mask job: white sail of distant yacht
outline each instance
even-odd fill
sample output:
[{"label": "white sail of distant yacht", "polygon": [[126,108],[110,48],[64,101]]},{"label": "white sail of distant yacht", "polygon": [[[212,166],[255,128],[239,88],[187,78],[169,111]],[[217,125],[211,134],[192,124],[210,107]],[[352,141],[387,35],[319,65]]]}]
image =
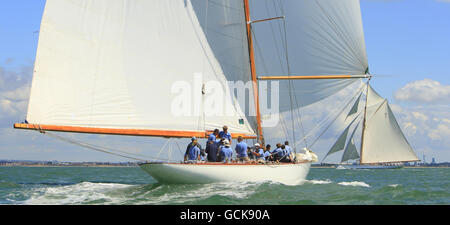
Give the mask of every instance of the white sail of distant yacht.
[{"label": "white sail of distant yacht", "polygon": [[[363,121],[361,140],[360,156],[358,153],[353,138],[358,126],[356,125],[344,148],[344,143],[347,138],[348,128],[352,125],[353,121],[341,135],[336,143],[341,143],[338,149],[332,148],[327,155],[344,150],[341,162],[341,164],[350,160],[359,159],[359,165],[345,165],[346,167],[354,169],[363,168],[361,169],[380,168],[398,168],[402,166],[400,163],[416,161],[420,161],[408,142],[396,120],[394,115],[388,103],[387,99],[383,98],[367,83],[366,94],[366,104],[364,108],[364,113],[362,118],[357,116],[354,120],[359,119]],[[354,114],[360,100],[359,96],[348,116]]]},{"label": "white sail of distant yacht", "polygon": [[[279,112],[286,112],[314,103],[334,94],[357,80],[368,78],[368,67],[359,0],[297,0],[273,1],[281,10],[279,14],[264,18],[251,18],[250,12],[257,14],[257,10],[252,11],[248,0],[47,0],[42,20],[26,122],[13,124],[15,128],[49,131],[117,135],[148,136],[166,138],[206,138],[211,130],[227,125],[233,138],[240,136],[264,142],[264,132],[259,96],[265,91],[258,87],[261,81],[280,81]],[[305,181],[312,160],[307,157],[292,163],[266,164],[208,163],[191,164],[164,162],[150,162],[139,164],[143,169],[160,182],[179,183],[202,183],[226,181],[273,181],[289,184],[300,184]],[[290,69],[279,74],[257,74],[254,49],[254,27],[274,22],[285,25],[280,29],[284,39],[285,63]],[[229,88],[229,81],[251,81],[250,99],[254,102],[247,107],[257,115],[250,115],[244,106],[236,103],[237,96]],[[223,97],[222,105],[230,106],[226,115],[220,115],[208,112],[208,103],[204,100],[218,95]],[[179,81],[190,86],[189,95],[179,95],[184,86],[173,86]],[[218,87],[209,85],[214,82],[221,84],[222,92],[215,93]],[[197,107],[181,103],[191,100]],[[371,154],[369,146],[364,158]],[[253,6],[264,1],[252,1]],[[270,48],[270,44],[258,47]]]}]

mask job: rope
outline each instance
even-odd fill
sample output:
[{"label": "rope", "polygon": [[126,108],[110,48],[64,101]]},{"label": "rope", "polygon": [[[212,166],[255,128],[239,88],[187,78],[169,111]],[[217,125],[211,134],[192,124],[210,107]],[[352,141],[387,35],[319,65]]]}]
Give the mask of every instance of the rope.
[{"label": "rope", "polygon": [[[359,91],[356,92],[354,96],[351,97],[347,103],[342,109],[339,113],[337,113],[335,118],[329,123],[328,122],[328,127],[316,138],[310,147],[312,147],[316,142],[326,131],[334,122],[341,114],[343,110],[347,107],[349,103],[351,103],[353,98],[360,92],[365,85],[362,85],[359,90]],[[314,134],[313,130],[314,131],[323,126],[327,124],[326,122],[331,119],[333,114],[331,114],[319,123],[305,136],[300,140],[298,142],[294,143],[295,146],[299,145],[302,140],[307,138]]]},{"label": "rope", "polygon": [[62,141],[77,145],[82,147],[91,149],[97,151],[113,155],[130,159],[135,160],[142,161],[146,161],[140,158],[137,158],[123,155],[118,153],[110,152],[101,148],[88,144],[79,142],[77,141],[62,137],[48,132],[45,133],[45,134],[58,139]]}]

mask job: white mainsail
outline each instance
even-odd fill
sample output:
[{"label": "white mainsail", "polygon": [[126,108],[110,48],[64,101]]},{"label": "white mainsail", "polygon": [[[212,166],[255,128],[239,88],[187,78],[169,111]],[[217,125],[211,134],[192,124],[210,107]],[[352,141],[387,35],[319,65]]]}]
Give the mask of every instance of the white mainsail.
[{"label": "white mainsail", "polygon": [[[143,129],[185,131],[200,131],[211,130],[226,124],[230,131],[251,135],[255,134],[254,125],[249,123],[239,105],[233,104],[234,98],[227,89],[230,74],[241,80],[248,76],[248,61],[241,60],[248,51],[245,38],[229,45],[237,44],[235,50],[223,52],[219,57],[217,47],[218,43],[207,38],[196,13],[201,10],[197,0],[195,10],[190,1],[104,0],[47,0],[42,22],[27,117],[28,122],[34,124],[61,125],[65,126],[128,129]],[[232,33],[245,32],[244,11],[242,5],[240,10],[222,11],[212,10],[217,19],[209,22],[208,26],[227,33],[230,29],[220,29],[229,26],[225,23],[235,23],[240,17],[240,23],[232,25]],[[215,112],[209,113],[208,97],[214,98],[213,107],[232,106],[227,115],[219,115]],[[239,72],[231,69],[232,65],[223,62],[225,58],[234,58],[241,61]],[[212,80],[221,84],[224,91],[216,92],[217,86],[209,86]],[[207,93],[202,96],[202,86]],[[222,5],[221,9],[228,9],[227,5]]]},{"label": "white mainsail", "polygon": [[361,156],[361,163],[372,163],[395,162],[417,161],[418,159],[416,155],[405,137],[398,124],[393,113],[388,104],[387,100],[380,96],[368,85],[366,121]]}]

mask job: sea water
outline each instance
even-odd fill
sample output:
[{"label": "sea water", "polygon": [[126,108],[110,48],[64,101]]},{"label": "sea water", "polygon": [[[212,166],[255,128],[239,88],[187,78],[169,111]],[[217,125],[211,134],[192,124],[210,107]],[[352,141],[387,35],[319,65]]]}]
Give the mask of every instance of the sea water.
[{"label": "sea water", "polygon": [[138,167],[0,167],[0,204],[27,204],[36,205],[51,204],[55,205],[66,204],[161,204],[165,205],[174,204],[196,205],[194,204],[231,205],[276,205],[281,204],[312,205],[381,205],[450,204],[450,168],[409,168],[378,170],[339,170],[332,168],[311,168],[306,184],[295,186],[290,186],[271,182],[251,183],[228,183],[177,185],[160,184]]}]

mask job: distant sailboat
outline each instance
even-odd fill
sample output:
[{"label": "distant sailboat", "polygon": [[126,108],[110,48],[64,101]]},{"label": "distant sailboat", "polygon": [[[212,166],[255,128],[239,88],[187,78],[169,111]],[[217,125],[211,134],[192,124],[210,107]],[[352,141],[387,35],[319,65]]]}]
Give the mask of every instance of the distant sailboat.
[{"label": "distant sailboat", "polygon": [[[264,142],[263,118],[267,112],[261,110],[260,96],[266,92],[259,84],[264,81],[278,81],[280,86],[279,113],[290,112],[296,109],[316,102],[334,94],[357,80],[369,77],[359,0],[334,1],[288,0],[279,5],[280,13],[271,18],[250,19],[250,0],[47,0],[42,20],[26,123],[15,123],[14,128],[32,130],[117,135],[148,136],[166,138],[206,138],[209,132],[224,125],[228,126],[234,140],[239,136]],[[307,150],[304,154],[297,153],[297,161],[293,163],[266,164],[233,164],[210,163],[193,164],[162,162],[143,162],[139,166],[160,182],[177,183],[202,183],[226,181],[273,181],[289,184],[300,184],[304,182],[315,155]],[[284,74],[257,74],[254,46],[254,25],[275,22],[281,24],[283,48],[285,52]],[[205,98],[212,98],[217,87],[211,86],[209,82],[218,82],[224,90],[229,90],[229,81],[251,82],[249,97],[254,102],[248,106],[257,114],[247,116],[245,107],[236,103],[237,97],[233,91],[223,91],[223,105],[232,106],[228,115],[209,114]],[[191,95],[177,95],[173,85],[179,81],[190,84]],[[189,105],[179,103],[180,99],[195,102],[201,107],[193,108]],[[350,151],[348,157],[352,158],[354,153]],[[253,1],[257,4],[263,1]]]},{"label": "distant sailboat", "polygon": [[[347,140],[348,131],[355,121],[362,118],[356,116],[350,124],[346,128],[332,147],[325,157],[333,153],[344,150],[341,163],[337,165],[338,169],[384,169],[401,168],[404,162],[420,161],[417,157],[400,128],[390,107],[387,100],[383,98],[367,83],[366,88],[366,103],[364,109],[361,142],[360,156],[358,153],[354,141],[354,135],[358,127],[358,124],[354,126],[353,131]],[[356,114],[359,102],[361,97],[361,93],[346,118]],[[345,164],[350,160],[355,160],[359,158],[359,164]]]}]

